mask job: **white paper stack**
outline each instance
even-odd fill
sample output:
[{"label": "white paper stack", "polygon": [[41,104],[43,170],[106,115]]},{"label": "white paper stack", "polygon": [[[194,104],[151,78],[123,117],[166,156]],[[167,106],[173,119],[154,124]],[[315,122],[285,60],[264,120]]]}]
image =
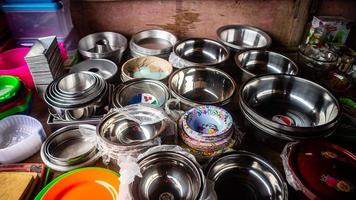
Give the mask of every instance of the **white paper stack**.
[{"label": "white paper stack", "polygon": [[52,82],[55,79],[63,75],[64,73],[63,60],[61,56],[56,37],[54,36],[49,36],[47,37],[39,38],[36,42],[31,48],[29,52],[25,57],[27,63],[32,74],[33,79],[38,93],[40,97],[42,97],[48,84]]}]

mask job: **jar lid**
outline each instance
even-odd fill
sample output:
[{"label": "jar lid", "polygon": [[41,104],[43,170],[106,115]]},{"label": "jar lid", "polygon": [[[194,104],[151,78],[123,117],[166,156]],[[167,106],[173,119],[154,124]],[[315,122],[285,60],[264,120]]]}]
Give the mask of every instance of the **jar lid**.
[{"label": "jar lid", "polygon": [[18,77],[10,76],[0,76],[0,102],[3,102],[15,96],[19,90],[21,85],[21,83]]}]

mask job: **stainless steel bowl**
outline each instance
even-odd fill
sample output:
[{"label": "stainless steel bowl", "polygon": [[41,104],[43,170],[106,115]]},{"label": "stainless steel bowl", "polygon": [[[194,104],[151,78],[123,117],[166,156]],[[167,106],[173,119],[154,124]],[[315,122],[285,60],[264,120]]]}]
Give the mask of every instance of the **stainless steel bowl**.
[{"label": "stainless steel bowl", "polygon": [[252,50],[248,50],[250,51],[245,51],[239,54],[236,54],[235,58],[235,62],[238,67],[239,73],[239,78],[244,82],[251,78],[255,76],[261,75],[272,74],[284,74],[297,75],[299,70],[297,65],[293,61],[286,57],[280,54],[270,51]]},{"label": "stainless steel bowl", "polygon": [[161,113],[155,109],[147,106],[145,106],[144,109],[137,110],[133,109],[126,111],[126,113],[120,112],[113,110],[110,112],[102,119],[97,127],[97,136],[107,143],[111,145],[127,147],[128,146],[132,146],[149,142],[160,136],[164,131],[166,129],[167,123]]},{"label": "stainless steel bowl", "polygon": [[254,49],[264,49],[268,48],[271,44],[272,40],[269,35],[261,30],[254,27],[243,25],[227,25],[221,27],[217,30],[217,34],[220,42],[227,46],[231,49],[235,51],[238,51]]},{"label": "stainless steel bowl", "polygon": [[268,133],[275,136],[290,140],[299,139],[306,139],[318,136],[326,135],[328,131],[335,128],[339,120],[341,113],[340,105],[337,99],[326,89],[315,83],[305,79],[288,75],[267,75],[252,78],[241,87],[240,94],[240,106],[243,113],[247,119],[259,128]]},{"label": "stainless steel bowl", "polygon": [[[114,91],[112,97],[112,102],[113,106],[118,108],[123,107],[127,105],[139,103],[145,103],[150,104],[156,107],[163,107],[168,99],[169,99],[170,95],[168,88],[162,82],[154,80],[146,79],[134,79],[126,82],[117,86]],[[150,98],[152,99],[145,99],[145,97]]]},{"label": "stainless steel bowl", "polygon": [[56,131],[49,136],[44,143],[44,152],[47,158],[51,163],[63,166],[74,165],[85,162],[91,158],[97,153],[95,141],[96,127],[92,125],[81,124],[79,125],[75,125],[67,126]]},{"label": "stainless steel bowl", "polygon": [[122,35],[118,33],[110,32],[98,32],[100,33],[95,33],[88,35],[84,37],[80,40],[78,45],[78,49],[81,55],[85,58],[91,58],[89,59],[97,58],[101,58],[108,59],[116,63],[120,63],[123,53],[127,47],[127,39]]},{"label": "stainless steel bowl", "polygon": [[136,177],[134,181],[130,186],[130,191],[133,199],[146,199],[189,200],[195,200],[200,199],[205,182],[204,176],[196,164],[187,157],[177,152],[165,151],[167,152],[160,152],[154,153],[142,158],[138,163],[142,174],[142,178]]},{"label": "stainless steel bowl", "polygon": [[186,67],[173,72],[169,79],[169,86],[172,95],[188,107],[194,107],[200,105],[217,105],[219,106],[224,105],[230,102],[235,92],[236,86],[235,82],[229,75],[222,71],[215,68],[207,67]]},{"label": "stainless steel bowl", "polygon": [[102,77],[94,73],[90,72],[85,72],[81,72],[68,74],[61,77],[55,80],[49,84],[44,95],[44,99],[47,104],[49,108],[50,113],[61,118],[65,120],[71,120],[84,119],[89,117],[95,114],[99,110],[103,108],[108,105],[109,101],[109,86]]},{"label": "stainless steel bowl", "polygon": [[172,50],[172,48],[177,41],[177,37],[168,31],[155,29],[149,29],[151,30],[147,30],[141,31],[133,35],[130,41],[130,46],[131,54],[133,57],[148,56],[156,56],[160,57],[164,55],[165,56],[169,55],[169,54]]},{"label": "stainless steel bowl", "polygon": [[217,157],[209,162],[207,170],[207,179],[213,180],[215,184],[214,188],[219,199],[228,199],[234,196],[238,195],[239,199],[253,199],[257,200],[261,199],[278,200],[288,200],[288,188],[285,181],[276,169],[264,159],[252,153],[244,151],[239,151],[237,152],[226,153]]},{"label": "stainless steel bowl", "polygon": [[189,38],[178,43],[174,46],[173,50],[176,56],[181,59],[194,63],[195,66],[217,66],[223,65],[225,61],[229,58],[230,54],[228,49],[218,42],[217,41],[205,38]]},{"label": "stainless steel bowl", "polygon": [[103,77],[107,82],[113,83],[118,80],[119,77],[117,76],[118,72],[118,68],[116,64],[113,62],[109,60],[105,59],[89,59],[91,60],[86,60],[72,66],[70,70],[70,72],[88,71],[96,73]]}]

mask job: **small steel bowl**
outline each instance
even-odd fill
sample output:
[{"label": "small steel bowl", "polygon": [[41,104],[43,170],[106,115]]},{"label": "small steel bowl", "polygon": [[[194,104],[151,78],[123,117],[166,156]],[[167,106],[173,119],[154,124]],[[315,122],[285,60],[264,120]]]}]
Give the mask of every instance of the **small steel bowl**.
[{"label": "small steel bowl", "polygon": [[97,33],[94,33],[86,36],[79,40],[78,49],[81,55],[85,58],[93,59],[94,58],[101,58],[108,59],[116,63],[120,63],[123,53],[127,47],[127,39],[122,35],[118,33],[110,32],[101,32]]},{"label": "small steel bowl", "polygon": [[[341,108],[337,99],[327,90],[314,82],[294,76],[278,74],[280,75],[268,75],[255,77],[246,82],[241,88],[240,93],[240,106],[246,118],[253,123],[268,128],[264,130],[278,137],[285,137],[285,139],[296,138],[307,138],[319,136],[328,132],[327,130],[331,130],[335,127],[339,120],[341,115]],[[276,135],[275,132],[283,133],[281,135]]]},{"label": "small steel bowl", "polygon": [[248,50],[250,51],[245,51],[239,54],[236,54],[235,58],[235,62],[238,67],[239,73],[239,78],[244,82],[251,78],[255,76],[261,75],[272,74],[284,74],[297,75],[299,71],[298,67],[293,61],[286,57],[280,54],[273,52],[269,51],[253,50]]},{"label": "small steel bowl", "polygon": [[156,56],[168,54],[172,51],[172,47],[174,46],[177,41],[177,37],[168,31],[155,29],[149,29],[151,30],[147,30],[141,31],[133,35],[130,41],[130,49],[132,53],[133,51],[133,57],[140,56],[140,54],[144,56]]},{"label": "small steel bowl", "polygon": [[79,63],[71,67],[70,72],[88,71],[93,72],[98,74],[102,77],[107,81],[111,83],[114,83],[118,77],[117,75],[118,73],[118,69],[117,65],[113,62],[109,60],[105,59],[89,59],[91,60],[86,60]]},{"label": "small steel bowl", "polygon": [[264,49],[268,48],[271,44],[272,40],[269,35],[261,30],[254,27],[243,25],[228,25],[220,27],[217,31],[217,34],[220,42],[221,42],[228,47],[233,50],[236,51],[248,50],[253,49]]},{"label": "small steel bowl", "polygon": [[239,151],[237,152],[231,152],[222,154],[212,159],[208,164],[206,175],[207,175],[207,179],[214,181],[214,188],[217,194],[218,199],[229,199],[229,198],[237,195],[242,199],[260,199],[283,200],[288,200],[288,189],[287,185],[279,172],[264,159],[252,153],[244,151]]},{"label": "small steel bowl", "polygon": [[166,122],[164,118],[160,112],[153,108],[145,106],[145,108],[140,110],[130,110],[125,113],[121,113],[115,110],[113,110],[110,112],[102,119],[97,127],[97,136],[107,143],[111,145],[122,147],[132,146],[149,142],[160,136],[166,128]]},{"label": "small steel bowl", "polygon": [[232,77],[222,71],[215,68],[207,67],[187,67],[178,70],[172,73],[168,81],[172,96],[176,98],[180,101],[188,108],[194,107],[200,105],[215,105],[219,106],[224,105],[230,102],[235,92],[236,85]]},{"label": "small steel bowl", "polygon": [[214,66],[218,67],[223,64],[229,58],[230,54],[229,50],[225,46],[214,40],[209,39],[205,38],[189,38],[178,43],[174,46],[173,50],[176,56],[181,59],[188,61],[192,63],[196,66]]},{"label": "small steel bowl", "polygon": [[205,183],[205,179],[200,168],[198,168],[196,164],[187,157],[177,152],[165,151],[167,152],[157,152],[146,156],[138,161],[142,175],[142,178],[136,177],[134,181],[130,186],[130,192],[134,200],[135,199],[154,199],[197,200],[201,198],[203,188]]},{"label": "small steel bowl", "polygon": [[173,69],[172,65],[167,61],[161,58],[153,56],[143,56],[145,57],[141,57],[133,58],[127,61],[122,65],[121,70],[121,75],[124,82],[132,79],[139,78],[144,78],[156,80],[165,80],[172,73]]},{"label": "small steel bowl", "polygon": [[113,106],[118,108],[133,104],[141,103],[150,104],[156,107],[163,107],[168,99],[169,99],[170,95],[168,88],[162,82],[154,80],[146,79],[133,79],[117,86],[114,91],[112,97],[112,102]]},{"label": "small steel bowl", "polygon": [[56,131],[49,136],[44,143],[44,152],[47,158],[51,163],[63,166],[74,165],[85,162],[93,157],[97,153],[95,141],[96,127],[92,125],[81,124],[79,125],[72,125],[64,127]]}]

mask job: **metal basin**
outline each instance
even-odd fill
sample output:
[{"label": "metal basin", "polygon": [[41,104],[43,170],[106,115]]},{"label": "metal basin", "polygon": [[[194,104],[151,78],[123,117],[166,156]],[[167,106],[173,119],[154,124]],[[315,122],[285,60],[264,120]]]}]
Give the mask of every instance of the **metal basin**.
[{"label": "metal basin", "polygon": [[86,60],[74,65],[70,70],[70,72],[89,71],[98,74],[103,77],[106,81],[111,82],[115,82],[114,78],[118,78],[117,75],[118,69],[117,65],[113,62],[109,60],[105,59],[89,59],[91,60]]},{"label": "metal basin", "polygon": [[305,46],[304,45],[300,45],[298,49],[298,57],[299,61],[306,69],[310,69],[315,72],[327,72],[334,69],[338,66],[339,60],[339,59],[338,55],[334,52],[330,50],[326,51],[323,52],[323,56],[322,57],[318,59],[314,58],[310,55],[311,51]]},{"label": "metal basin", "polygon": [[116,63],[120,63],[123,53],[127,47],[127,39],[122,35],[118,33],[110,32],[98,32],[100,33],[95,33],[88,35],[84,37],[80,40],[78,45],[78,49],[81,55],[85,58],[91,58],[89,59],[98,58],[103,58],[108,59]]},{"label": "metal basin", "polygon": [[241,109],[247,118],[254,123],[256,123],[275,131],[283,133],[293,137],[304,137],[306,138],[318,135],[322,132],[334,128],[340,119],[341,109],[338,100],[326,89],[315,83],[305,79],[288,75],[266,75],[252,78],[243,85],[240,91],[240,105]]},{"label": "metal basin", "polygon": [[188,158],[179,153],[167,151],[168,152],[159,152],[151,154],[141,159],[138,163],[142,174],[142,178],[136,177],[134,181],[130,186],[131,193],[134,199],[140,199],[144,200],[148,199],[171,200],[197,200],[201,194],[204,183],[204,178],[199,168]]},{"label": "metal basin", "polygon": [[214,188],[219,199],[229,199],[237,195],[239,199],[258,200],[288,200],[288,189],[286,184],[279,172],[266,161],[257,155],[243,151],[235,152],[223,154],[214,159],[209,162],[207,170],[207,178],[215,182]]},{"label": "metal basin", "polygon": [[186,67],[173,72],[169,79],[169,87],[173,96],[188,106],[192,107],[203,104],[206,105],[224,105],[228,103],[231,99],[234,94],[236,87],[236,85],[234,81],[229,75],[222,71],[215,68],[203,67]]},{"label": "metal basin", "polygon": [[227,46],[231,49],[235,51],[239,51],[253,49],[265,49],[269,47],[271,45],[272,41],[269,35],[261,30],[254,27],[242,25],[227,25],[221,27],[217,30],[217,34],[220,42]]},{"label": "metal basin", "polygon": [[202,38],[191,38],[182,41],[176,44],[173,49],[175,55],[181,59],[194,63],[195,66],[217,66],[224,63],[228,59],[230,54],[228,49],[218,42],[210,39]]},{"label": "metal basin", "polygon": [[169,98],[170,94],[167,87],[161,82],[155,80],[143,79],[133,79],[122,84],[116,87],[113,93],[112,102],[113,106],[118,108],[133,104],[142,103],[148,104],[152,105],[156,107],[162,107]]},{"label": "metal basin", "polygon": [[299,70],[297,66],[293,61],[286,57],[280,54],[273,52],[269,51],[253,50],[248,50],[250,51],[245,51],[235,56],[235,62],[238,68],[240,75],[240,79],[244,82],[251,78],[255,76],[261,75],[272,74],[284,74],[297,75]]}]

